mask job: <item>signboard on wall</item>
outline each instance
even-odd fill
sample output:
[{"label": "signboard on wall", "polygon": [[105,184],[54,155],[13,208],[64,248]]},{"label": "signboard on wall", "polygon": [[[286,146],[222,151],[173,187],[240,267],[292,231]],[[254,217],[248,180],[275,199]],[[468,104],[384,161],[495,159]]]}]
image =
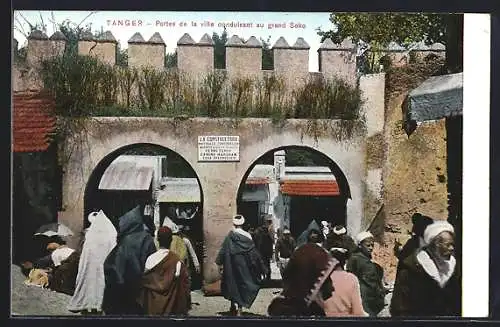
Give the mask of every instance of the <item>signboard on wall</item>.
[{"label": "signboard on wall", "polygon": [[198,136],[198,161],[203,162],[235,162],[239,161],[239,136]]}]

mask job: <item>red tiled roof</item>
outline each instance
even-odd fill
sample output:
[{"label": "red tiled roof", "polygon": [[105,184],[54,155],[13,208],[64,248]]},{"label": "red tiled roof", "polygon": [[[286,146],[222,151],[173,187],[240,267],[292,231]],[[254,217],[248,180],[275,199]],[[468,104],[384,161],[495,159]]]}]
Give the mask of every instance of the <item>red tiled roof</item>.
[{"label": "red tiled roof", "polygon": [[269,184],[269,178],[265,177],[248,177],[245,183],[248,185],[256,185]]},{"label": "red tiled roof", "polygon": [[312,196],[336,196],[340,195],[340,191],[337,182],[334,180],[285,180],[280,186],[280,191],[285,194],[289,195]]},{"label": "red tiled roof", "polygon": [[55,104],[53,99],[46,94],[33,91],[24,91],[20,92],[14,92],[13,97],[13,120],[12,118],[13,138],[12,143],[14,152],[31,152],[46,151],[51,141],[52,135],[55,129],[56,118],[53,112]]}]

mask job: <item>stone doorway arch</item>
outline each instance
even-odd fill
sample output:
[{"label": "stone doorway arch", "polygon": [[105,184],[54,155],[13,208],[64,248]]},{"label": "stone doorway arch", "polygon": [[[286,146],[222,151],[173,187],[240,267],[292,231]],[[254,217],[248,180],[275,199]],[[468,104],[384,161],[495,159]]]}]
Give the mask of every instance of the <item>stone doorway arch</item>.
[{"label": "stone doorway arch", "polygon": [[[193,167],[177,152],[162,145],[150,143],[134,143],[119,148],[104,156],[93,169],[85,186],[84,197],[84,207],[83,228],[89,227],[89,222],[87,217],[90,212],[102,209],[115,224],[115,227],[119,217],[139,204],[143,211],[148,203],[151,219],[145,219],[146,225],[151,228],[155,228],[153,217],[154,206],[153,195],[157,189],[159,223],[161,224],[167,215],[177,224],[188,228],[184,232],[191,240],[197,254],[200,265],[203,265],[204,246],[203,217],[203,192],[199,177]],[[157,183],[152,182],[150,188],[145,191],[115,190],[103,190],[98,187],[106,171],[116,160],[124,156],[165,156],[163,163],[163,169],[159,168],[154,174],[161,173],[161,182]],[[181,188],[192,187],[195,178],[198,190],[182,190],[175,195],[165,189],[182,183]],[[193,276],[192,289],[200,289],[202,285],[202,276]],[[179,211],[189,211],[191,219],[186,219]],[[199,197],[199,202],[193,202],[195,197]]]},{"label": "stone doorway arch", "polygon": [[[338,191],[335,195],[325,192],[316,196],[295,196],[295,202],[311,203],[315,200],[320,205],[325,205],[333,208],[324,208],[324,213],[320,214],[321,209],[311,215],[318,215],[318,217],[310,217],[312,221],[315,218],[330,221],[335,224],[347,225],[347,212],[348,200],[352,198],[347,178],[344,173],[332,158],[320,151],[311,147],[300,145],[289,145],[272,149],[263,154],[250,165],[240,182],[237,194],[237,211],[244,215],[249,215],[248,220],[251,225],[258,225],[262,223],[262,215],[271,214],[275,223],[281,221],[277,227],[284,223],[280,216],[290,214],[279,209],[277,204],[283,202],[283,198],[287,198],[290,205],[290,197],[280,191],[279,180],[279,155],[274,155],[284,151],[300,151],[310,154],[316,164],[310,166],[328,167],[329,172],[325,171],[325,175],[332,174],[335,180],[333,184],[338,187]],[[284,219],[286,225],[293,230],[300,230],[303,226],[296,222],[296,226],[290,226],[290,215],[288,219]],[[312,179],[320,179],[323,175],[320,171]],[[256,208],[255,202],[259,203]],[[284,171],[280,174],[284,176]]]}]

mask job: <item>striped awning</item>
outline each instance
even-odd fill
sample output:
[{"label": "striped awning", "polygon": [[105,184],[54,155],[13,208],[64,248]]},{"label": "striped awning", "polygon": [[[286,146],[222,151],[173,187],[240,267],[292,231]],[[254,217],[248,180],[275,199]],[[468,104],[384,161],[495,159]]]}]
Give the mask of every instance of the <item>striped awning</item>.
[{"label": "striped awning", "polygon": [[291,196],[336,196],[340,195],[340,191],[336,180],[331,179],[325,180],[314,180],[310,179],[306,180],[290,179],[282,182],[280,186],[280,191],[284,194]]},{"label": "striped awning", "polygon": [[246,180],[245,184],[248,185],[263,185],[268,184],[270,183],[270,179],[266,177],[248,177]]}]

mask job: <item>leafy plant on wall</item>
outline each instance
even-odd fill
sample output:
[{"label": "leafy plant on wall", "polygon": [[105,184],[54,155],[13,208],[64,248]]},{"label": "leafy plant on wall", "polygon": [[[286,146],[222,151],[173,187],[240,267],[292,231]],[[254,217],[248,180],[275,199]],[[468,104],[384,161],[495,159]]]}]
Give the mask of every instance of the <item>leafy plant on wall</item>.
[{"label": "leafy plant on wall", "polygon": [[330,18],[332,25],[331,30],[324,30],[318,29],[317,31],[322,41],[329,37],[334,43],[340,43],[347,38],[351,38],[353,42],[363,49],[369,49],[372,51],[365,51],[363,60],[366,60],[368,67],[373,71],[378,64],[380,57],[378,53],[392,42],[394,42],[405,47],[422,41],[428,45],[439,42],[446,45],[446,16],[449,14],[421,13],[331,13]]}]

